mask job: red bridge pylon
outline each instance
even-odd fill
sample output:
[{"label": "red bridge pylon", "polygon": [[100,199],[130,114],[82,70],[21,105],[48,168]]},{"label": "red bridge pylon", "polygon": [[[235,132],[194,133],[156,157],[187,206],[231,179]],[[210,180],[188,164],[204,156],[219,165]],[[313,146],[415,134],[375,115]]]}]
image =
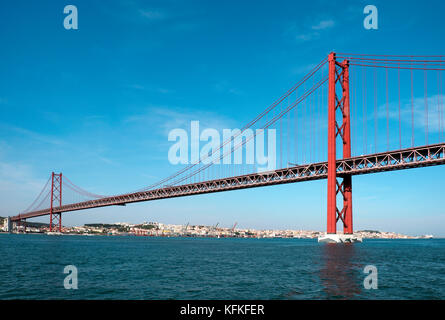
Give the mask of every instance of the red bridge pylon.
[{"label": "red bridge pylon", "polygon": [[49,232],[61,232],[62,222],[62,216],[61,212],[57,213],[54,212],[54,207],[58,207],[62,206],[62,173],[56,174],[52,172],[51,183],[51,187],[50,210],[50,217]]},{"label": "red bridge pylon", "polygon": [[[351,157],[350,109],[349,82],[349,61],[345,59],[342,63],[337,62],[335,53],[331,53],[328,58],[329,66],[328,93],[328,181],[327,185],[328,189],[327,206],[327,234],[336,234],[336,225],[339,219],[343,222],[344,234],[353,234],[352,213],[352,179],[351,175],[343,175],[343,179],[340,184],[337,178],[336,162],[337,152],[336,147],[337,137],[340,137],[343,145],[342,157],[347,158]],[[339,192],[342,197],[343,208],[340,211],[337,205],[337,196]],[[341,89],[341,95],[337,95],[337,89]],[[337,122],[337,114],[341,118],[341,122]]]}]

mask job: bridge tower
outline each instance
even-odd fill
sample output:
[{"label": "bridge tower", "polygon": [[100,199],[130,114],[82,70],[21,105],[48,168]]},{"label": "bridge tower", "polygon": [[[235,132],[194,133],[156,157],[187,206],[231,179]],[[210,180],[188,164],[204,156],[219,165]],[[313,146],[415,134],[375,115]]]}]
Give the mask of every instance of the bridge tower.
[{"label": "bridge tower", "polygon": [[50,232],[61,232],[62,222],[62,216],[61,212],[58,213],[54,212],[54,208],[62,206],[62,173],[56,174],[52,171],[51,182],[51,186],[50,209],[50,221],[49,228]]},{"label": "bridge tower", "polygon": [[[327,197],[327,234],[337,234],[336,225],[339,219],[343,222],[343,234],[353,234],[352,205],[352,178],[350,174],[341,174],[342,182],[338,181],[336,164],[337,156],[337,139],[342,145],[342,158],[351,158],[350,104],[349,85],[349,61],[345,60],[340,63],[336,59],[335,53],[330,53],[328,58],[329,68],[328,91],[328,166]],[[342,209],[338,208],[337,196],[339,192],[342,197]]]}]

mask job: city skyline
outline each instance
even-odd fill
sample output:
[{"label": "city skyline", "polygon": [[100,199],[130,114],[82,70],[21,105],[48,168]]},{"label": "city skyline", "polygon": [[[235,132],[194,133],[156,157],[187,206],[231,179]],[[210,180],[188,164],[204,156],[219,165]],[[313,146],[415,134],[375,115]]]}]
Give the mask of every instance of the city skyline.
[{"label": "city skyline", "polygon": [[[244,228],[236,222],[230,226],[224,226],[217,223],[214,225],[195,225],[188,223],[184,225],[180,224],[167,224],[159,221],[155,222],[150,222],[145,221],[137,223],[118,222],[108,223],[97,223],[72,226],[62,226],[62,233],[66,235],[85,235],[140,236],[169,237],[215,237],[244,238],[282,238],[315,239],[324,234],[321,230],[264,229]],[[49,223],[25,223],[15,226],[9,225],[7,218],[0,217],[0,232],[36,234],[49,233]],[[418,235],[412,236],[398,233],[379,230],[371,230],[356,230],[355,233],[358,237],[365,239],[441,239],[430,235]]]}]

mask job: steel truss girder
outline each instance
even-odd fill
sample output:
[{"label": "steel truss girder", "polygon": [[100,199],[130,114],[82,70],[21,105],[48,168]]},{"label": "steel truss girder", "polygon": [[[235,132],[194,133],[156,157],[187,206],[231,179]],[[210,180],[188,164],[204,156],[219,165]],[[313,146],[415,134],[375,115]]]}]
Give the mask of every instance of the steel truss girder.
[{"label": "steel truss girder", "polygon": [[[120,205],[129,203],[202,194],[274,185],[324,179],[327,178],[328,162],[316,163],[296,166],[263,173],[255,173],[222,179],[212,180],[184,185],[166,187],[147,191],[102,198],[73,204],[69,204],[53,208],[53,213],[59,213],[105,206]],[[335,161],[337,177],[341,177],[398,170],[439,165],[445,164],[445,144],[431,145],[360,156]],[[21,214],[11,218],[12,221],[41,216],[50,214],[50,208],[43,210]]]}]

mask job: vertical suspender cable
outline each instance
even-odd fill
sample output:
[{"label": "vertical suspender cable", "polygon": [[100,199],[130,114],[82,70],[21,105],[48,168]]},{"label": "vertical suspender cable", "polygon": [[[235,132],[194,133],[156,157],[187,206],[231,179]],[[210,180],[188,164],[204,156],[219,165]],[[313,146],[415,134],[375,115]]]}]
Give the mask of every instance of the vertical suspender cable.
[{"label": "vertical suspender cable", "polygon": [[313,152],[313,129],[312,122],[313,118],[312,114],[313,98],[313,94],[312,94],[308,97],[309,99],[309,129],[308,127],[309,135],[309,141],[308,139],[309,145],[309,162],[312,162],[313,160],[313,155],[312,150]]},{"label": "vertical suspender cable", "polygon": [[376,154],[377,152],[377,144],[378,128],[377,101],[377,69],[374,69],[374,149]]},{"label": "vertical suspender cable", "polygon": [[320,111],[321,99],[321,95],[320,88],[316,90],[318,90],[317,97],[317,105],[315,121],[316,131],[316,143],[317,155],[316,162],[319,162],[321,157],[320,142]]},{"label": "vertical suspender cable", "polygon": [[439,77],[440,71],[438,71],[437,74],[437,92],[438,90],[437,99],[437,107],[439,122],[438,126],[439,132],[439,142],[441,142],[441,117],[440,100],[439,88],[440,84]]},{"label": "vertical suspender cable", "polygon": [[[279,131],[280,139],[280,168],[283,168],[283,164],[282,151],[282,117],[280,117],[279,122],[279,129],[280,133]],[[281,112],[283,109],[281,105],[281,107]]]},{"label": "vertical suspender cable", "polygon": [[[305,144],[306,136],[306,126],[305,124],[306,112],[307,98],[306,100],[305,98],[303,107],[304,109],[302,113],[302,151],[303,163],[306,163],[306,142]],[[306,82],[304,85],[304,92],[306,92]]]},{"label": "vertical suspender cable", "polygon": [[442,141],[444,138],[444,123],[445,119],[443,109],[443,95],[442,91],[443,87],[443,81],[442,77],[443,73],[441,70],[440,75],[440,87],[440,112],[442,115]]},{"label": "vertical suspender cable", "polygon": [[413,90],[414,92],[413,81],[413,71],[411,68],[410,72],[411,70],[411,136],[412,134],[411,141],[411,146],[414,147],[414,95]]},{"label": "vertical suspender cable", "polygon": [[357,96],[357,92],[358,82],[359,78],[357,68],[354,68],[354,80],[353,84],[354,100],[354,105],[353,109],[355,122],[354,120],[354,137],[352,138],[354,141],[355,151],[355,155],[357,155],[357,150],[358,150],[357,146],[358,142],[357,136],[358,126],[358,116],[357,118],[358,113]]},{"label": "vertical suspender cable", "polygon": [[[428,145],[428,111],[427,86],[427,72],[428,71],[424,70],[424,82],[425,98],[424,96],[425,102],[425,129],[426,145]],[[426,65],[425,66],[426,68]]]},{"label": "vertical suspender cable", "polygon": [[[354,114],[354,105],[353,100],[354,102],[355,95],[353,91],[354,90],[353,85],[353,83],[351,79],[352,77],[352,73],[350,69],[349,76],[349,81],[350,99],[350,103],[349,101],[350,109],[350,128],[352,133],[351,140],[351,156],[355,155],[354,154],[353,151],[354,143],[353,139],[354,133],[354,124],[355,118],[353,114]],[[354,80],[356,79],[354,78],[353,78]]]},{"label": "vertical suspender cable", "polygon": [[[289,163],[290,159],[289,155],[290,153],[290,126],[291,112],[288,112],[287,133],[287,148],[286,152],[287,158],[287,163],[286,167],[289,167]],[[290,106],[290,102],[289,97],[287,99],[288,103],[288,107]]]},{"label": "vertical suspender cable", "polygon": [[[294,139],[295,147],[295,157],[294,161],[298,164],[298,106],[296,106],[295,109],[295,121],[294,119],[295,125],[295,130],[294,128],[295,135]],[[296,102],[298,99],[298,95],[296,90]]]},{"label": "vertical suspender cable", "polygon": [[442,141],[444,134],[443,135],[444,122],[443,123],[444,119],[443,114],[444,114],[443,109],[443,104],[442,87],[442,71],[439,71],[440,74],[439,79],[440,80],[439,87],[440,106],[441,120],[441,131],[440,129],[441,134],[441,138],[440,142],[442,142]]},{"label": "vertical suspender cable", "polygon": [[401,150],[402,146],[401,127],[401,103],[400,86],[400,65],[399,63],[398,74],[398,112],[399,130],[399,147]]},{"label": "vertical suspender cable", "polygon": [[389,101],[388,82],[388,68],[385,68],[386,74],[386,151],[389,151]]},{"label": "vertical suspender cable", "polygon": [[363,144],[363,154],[366,154],[367,152],[367,147],[366,149],[367,141],[366,114],[366,68],[363,68],[363,113]]},{"label": "vertical suspender cable", "polygon": [[[324,107],[324,89],[322,85],[319,89],[321,92],[321,116],[319,120],[320,121],[324,121],[321,123],[325,123],[323,118],[323,120],[322,120],[324,112],[323,113]],[[325,135],[321,133],[320,145],[322,149],[322,154],[326,154],[324,151],[324,147],[322,146],[325,146],[324,141],[324,137]],[[321,72],[321,77],[323,80],[324,76],[324,71],[322,67]],[[322,128],[322,125],[319,127]]]}]

